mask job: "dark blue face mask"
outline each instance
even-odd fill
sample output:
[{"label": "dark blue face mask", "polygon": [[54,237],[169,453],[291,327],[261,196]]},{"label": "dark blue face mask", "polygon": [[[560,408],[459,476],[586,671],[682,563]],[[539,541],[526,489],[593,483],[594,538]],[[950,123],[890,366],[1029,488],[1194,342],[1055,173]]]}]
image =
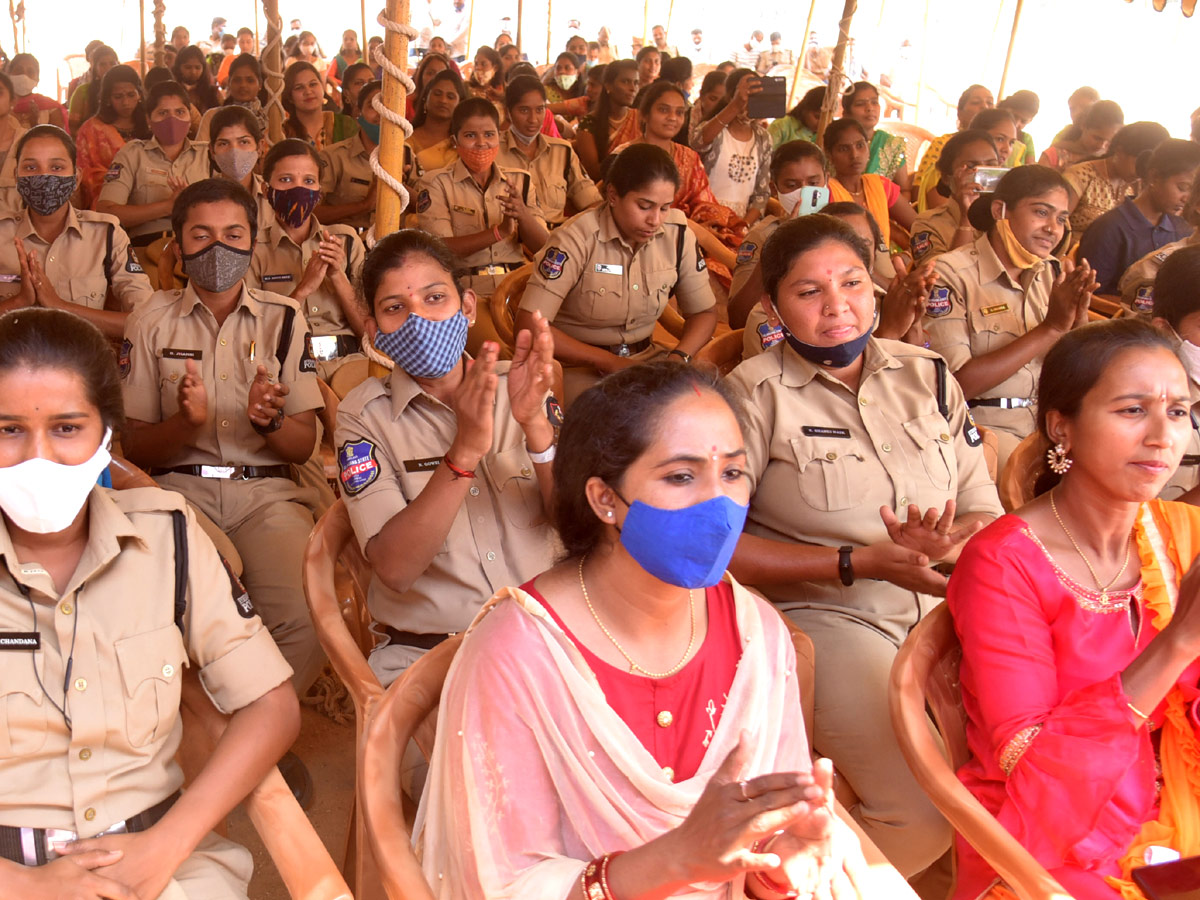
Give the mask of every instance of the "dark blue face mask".
[{"label": "dark blue face mask", "polygon": [[874,329],[874,324],[858,337],[847,342],[829,347],[822,347],[808,344],[801,341],[793,335],[781,319],[780,322],[787,344],[803,358],[813,364],[832,369],[840,369],[849,366],[863,353]]},{"label": "dark blue face mask", "polygon": [[620,542],[633,559],[648,572],[663,582],[687,589],[708,587],[720,581],[733,555],[748,513],[748,505],[740,505],[723,494],[681,509],[661,509],[636,500],[631,504],[621,498],[630,508],[620,529]]}]

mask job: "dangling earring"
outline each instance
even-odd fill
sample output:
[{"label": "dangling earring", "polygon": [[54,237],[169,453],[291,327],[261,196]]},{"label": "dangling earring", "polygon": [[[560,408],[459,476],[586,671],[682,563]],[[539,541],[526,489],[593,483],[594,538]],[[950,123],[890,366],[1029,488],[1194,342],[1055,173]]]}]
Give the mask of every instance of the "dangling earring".
[{"label": "dangling earring", "polygon": [[1052,472],[1060,476],[1064,475],[1072,467],[1073,461],[1067,455],[1067,451],[1061,443],[1057,443],[1054,447],[1047,451],[1046,457],[1048,466]]}]

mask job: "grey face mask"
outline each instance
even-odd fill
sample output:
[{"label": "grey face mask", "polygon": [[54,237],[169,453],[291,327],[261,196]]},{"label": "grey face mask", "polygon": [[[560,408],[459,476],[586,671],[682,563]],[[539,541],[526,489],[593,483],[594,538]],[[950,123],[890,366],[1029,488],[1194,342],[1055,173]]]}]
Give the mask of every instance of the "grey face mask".
[{"label": "grey face mask", "polygon": [[258,150],[250,149],[230,148],[213,154],[213,161],[221,172],[228,178],[235,181],[240,181],[253,170],[259,159]]},{"label": "grey face mask", "polygon": [[235,248],[220,242],[215,242],[199,252],[183,256],[183,267],[190,280],[198,287],[211,293],[222,293],[230,289],[242,279],[249,267],[252,251]]}]

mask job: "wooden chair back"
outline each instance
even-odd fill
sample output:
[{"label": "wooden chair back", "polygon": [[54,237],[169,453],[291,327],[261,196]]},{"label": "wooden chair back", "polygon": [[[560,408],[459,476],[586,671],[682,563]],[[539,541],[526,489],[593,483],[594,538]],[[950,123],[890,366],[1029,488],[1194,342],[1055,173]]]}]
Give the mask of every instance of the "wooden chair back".
[{"label": "wooden chair back", "polygon": [[329,385],[340,400],[344,399],[352,390],[368,378],[370,374],[370,362],[365,359],[355,359],[343,364],[333,374],[330,379]]},{"label": "wooden chair back", "polygon": [[533,263],[527,263],[519,268],[508,273],[496,288],[489,301],[493,323],[502,343],[510,349],[514,346],[515,336],[515,321],[521,298],[533,271]]},{"label": "wooden chair back", "polygon": [[1045,441],[1037,431],[1020,442],[1009,457],[997,483],[1000,500],[1007,512],[1012,512],[1033,499],[1036,479],[1042,470],[1042,466],[1048,447]]},{"label": "wooden chair back", "polygon": [[[1021,900],[1070,900],[1066,891],[960,782],[955,772],[970,759],[959,677],[962,652],[948,607],[942,603],[926,616],[909,635],[895,659],[890,677],[889,696],[891,719],[902,752],[918,783],[956,830],[985,858]],[[931,715],[945,746],[945,754],[938,746],[927,724]]]},{"label": "wooden chair back", "polygon": [[735,329],[716,336],[697,352],[695,360],[709,363],[716,367],[722,376],[728,375],[742,360],[744,333],[744,329]]}]

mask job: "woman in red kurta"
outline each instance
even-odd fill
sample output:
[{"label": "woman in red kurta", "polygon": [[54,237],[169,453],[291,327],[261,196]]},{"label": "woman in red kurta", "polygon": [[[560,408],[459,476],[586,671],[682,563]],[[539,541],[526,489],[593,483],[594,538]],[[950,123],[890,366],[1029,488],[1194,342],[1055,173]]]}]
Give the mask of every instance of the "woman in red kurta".
[{"label": "woman in red kurta", "polygon": [[[1146,323],[1116,320],[1078,328],[1059,340],[1047,356],[1039,388],[1039,430],[1070,469],[1060,478],[1047,469],[1039,481],[1040,497],[982,531],[965,548],[949,584],[948,601],[963,648],[961,680],[972,759],[958,773],[965,785],[1077,900],[1133,900],[1142,896],[1128,879],[1131,867],[1143,865],[1148,846],[1168,847],[1186,856],[1200,852],[1200,786],[1194,705],[1200,673],[1200,579],[1179,584],[1200,548],[1200,508],[1153,500],[1178,464],[1191,430],[1188,380],[1170,342]],[[956,900],[1010,896],[988,864],[960,837]]]}]

